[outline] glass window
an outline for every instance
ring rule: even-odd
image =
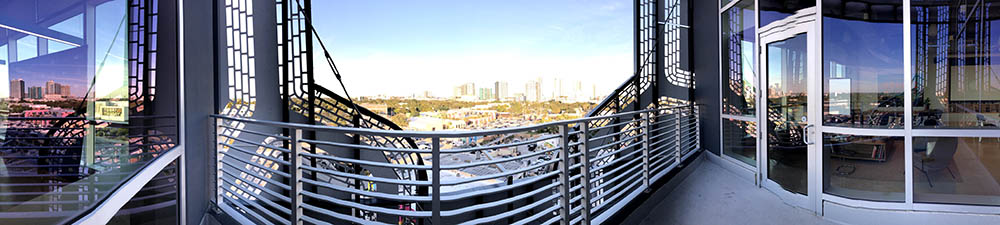
[[[846,4],[832,4],[828,10],[824,5],[823,31],[823,124],[829,126],[876,128],[903,128],[903,29],[901,17],[902,12],[897,8],[902,5],[902,1],[877,1],[879,4],[854,1]]]
[[[929,203],[949,203],[987,205],[1000,205],[1000,137],[968,137],[964,138],[950,137],[915,137],[913,145],[913,161],[914,201]]]
[[[79,38],[83,38],[84,33],[83,24],[83,14],[77,14],[77,15],[64,20],[49,27],[50,30],[58,32]]]
[[[760,27],[764,27],[775,21],[783,19],[793,14],[797,11],[803,9],[815,6],[817,2],[814,0],[759,0],[760,12]]]
[[[914,128],[979,128],[996,129],[1000,122],[1000,72],[1000,60],[992,60],[1000,54],[1000,49],[994,44],[997,39],[993,34],[1000,36],[1000,21],[995,12],[1000,12],[1000,5],[994,4],[976,5],[977,1],[965,2],[920,1],[916,0],[912,2],[912,25],[911,34],[913,38],[912,53],[913,117]]]
[[[75,0],[11,5],[11,11],[23,12],[6,16],[9,22],[40,30],[32,33],[49,34],[43,37],[0,28],[0,62],[0,76],[7,80],[0,85],[4,98],[0,103],[0,129],[0,162],[1,204],[4,213],[22,213],[31,217],[0,218],[0,224],[19,224],[28,223],[55,224],[87,212],[138,171],[177,144],[177,76],[173,59],[156,66],[156,52],[143,52],[142,44],[150,42],[156,37],[137,38],[145,32],[156,32],[160,35],[174,35],[172,30],[157,31],[138,19],[150,16],[128,18],[128,0],[92,1]],[[134,222],[153,217],[168,219],[169,213],[147,213],[159,209],[168,209],[176,204],[176,197],[169,197],[177,188],[176,170],[164,170],[169,176],[150,183],[122,211],[136,216]],[[176,56],[176,48],[161,48],[170,55]],[[94,26],[83,27],[83,21],[93,21]],[[135,47],[129,47],[129,39],[137,42]],[[135,3],[133,13],[141,12]],[[3,60],[10,56],[18,60]]]
[[[750,116],[755,115],[756,91],[755,87],[756,77],[755,31],[753,1],[744,1],[725,11],[722,15],[722,56],[723,92],[722,97],[724,114]]]
[[[882,201],[905,201],[904,144],[904,139],[900,137],[859,136],[853,135],[823,133],[823,174],[823,192],[848,198]]]
[[[731,119],[723,119],[723,126],[722,134],[723,142],[723,153],[727,155],[751,166],[756,166],[757,128],[755,122],[751,122]]]
[[[38,54],[38,37],[30,35],[25,35],[21,33],[17,32],[8,32],[15,35],[19,35],[24,36],[16,40],[16,51],[17,61],[21,61],[30,59],[36,57]]]

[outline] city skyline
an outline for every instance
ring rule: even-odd
[[[610,0],[580,2],[556,1],[485,2],[469,1],[377,2],[321,1],[312,3],[315,10],[325,12],[314,15],[318,21],[329,21],[315,24],[316,28],[335,61],[351,96],[407,96],[424,91],[431,91],[434,96],[451,96],[455,86],[474,81],[477,86],[492,86],[495,81],[505,81],[512,85],[510,95],[518,91],[526,82],[541,77],[547,82],[554,78],[587,80],[594,82],[599,93],[609,93],[633,73],[632,5],[630,1]],[[328,86],[340,86],[315,43],[316,82]],[[382,17],[372,18],[363,12],[385,12]],[[523,4],[529,4],[534,7],[518,7]],[[504,15],[519,15],[512,18]],[[334,92],[344,92],[338,88]]]
[[[435,97],[444,97],[458,100],[473,101],[485,101],[489,100],[498,101],[546,101],[553,100],[573,102],[595,101],[602,97],[597,95],[597,84],[583,82],[582,80],[553,78],[546,81],[541,77],[522,83],[514,83],[514,89],[510,89],[511,82],[504,81],[482,82],[466,82],[456,86],[452,87],[453,92],[449,95],[427,95],[431,91],[425,90],[418,93],[416,92],[408,96]],[[484,84],[492,84],[484,87]],[[484,91],[490,93],[484,95]]]

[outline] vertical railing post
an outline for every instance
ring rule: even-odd
[[[433,137],[432,140],[432,199],[432,224],[441,224],[441,188],[440,189],[441,183],[441,168],[440,164],[441,160],[440,147],[440,137]]]
[[[695,130],[694,134],[696,146],[701,146],[700,143],[700,115],[698,112],[698,108],[696,105],[692,104],[692,110],[691,114],[694,118],[695,120],[694,127],[695,125]]]
[[[560,224],[565,225],[569,224],[571,219],[570,212],[570,199],[571,199],[569,191],[569,164],[571,161],[569,155],[570,153],[568,143],[569,145],[569,129],[567,124],[562,124],[559,128],[561,146],[560,144],[560,158],[561,162],[559,168],[560,190],[561,218]]]
[[[291,135],[290,145],[288,149],[290,150],[289,159],[290,165],[289,172],[291,176],[290,183],[291,188],[290,193],[290,197],[292,201],[291,206],[291,216],[290,220],[292,224],[302,224],[301,221],[302,212],[301,208],[302,204],[302,183],[300,180],[302,176],[302,172],[300,168],[301,162],[300,154],[302,150],[301,144],[302,130],[295,128]]]
[[[650,129],[649,128],[650,125],[649,120],[649,112],[641,112],[643,140],[642,146],[643,168],[643,186],[646,192],[650,187],[650,177],[649,156],[650,140],[651,135],[649,133]]]
[[[225,131],[223,127],[225,121],[221,118],[215,118],[215,125],[216,126],[215,133],[215,138],[216,143],[214,155],[215,165],[215,195],[216,206],[223,204],[223,193],[222,182],[223,166],[221,161],[222,159],[222,154],[221,150],[223,149],[222,141],[226,140],[222,136]]]
[[[675,152],[676,162],[679,167],[682,160],[682,150],[681,152],[682,147],[681,136],[682,136],[681,125],[681,107],[674,107],[671,111],[675,113],[675,129],[676,127],[675,134],[676,132],[675,139],[676,143],[675,144]]]
[[[590,202],[591,202],[590,164],[590,160],[588,144],[589,121],[583,121],[581,125],[581,132],[580,145],[582,161],[581,167],[582,181],[581,180],[582,186],[582,204],[583,225],[589,225],[591,218],[590,210],[591,206]]]

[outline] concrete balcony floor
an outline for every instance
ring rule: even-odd
[[[696,168],[673,190],[655,205],[641,224],[685,224],[700,225],[723,224],[795,224],[799,225],[818,224],[837,224],[826,220],[807,210],[786,204],[776,195],[762,188],[756,187],[751,180],[739,177],[734,173],[722,167],[711,160],[705,160],[701,163],[695,164]]]

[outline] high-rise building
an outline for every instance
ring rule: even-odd
[[[25,98],[34,99],[42,99],[44,95],[43,89],[44,88],[35,86],[36,87],[29,87],[27,90],[27,95],[23,97]]]
[[[505,100],[508,96],[509,98],[508,89],[508,82],[498,81],[494,83],[494,99],[498,101]]]
[[[541,82],[540,78],[539,80],[529,80],[525,86],[525,97],[527,101],[533,101],[537,102],[542,100],[541,93]]]
[[[19,100],[24,98],[25,87],[24,86],[24,80],[22,79],[18,79],[14,80],[11,80],[10,89],[10,98]]]
[[[476,94],[475,84],[470,82],[471,83],[466,83],[455,87],[453,91],[453,97],[458,98],[470,98],[475,99],[479,97]]]
[[[51,80],[45,83],[45,88],[44,93],[45,95],[52,94],[59,94],[59,84]]]
[[[493,92],[494,94],[494,92],[492,88],[480,88],[478,94],[478,100],[488,101],[489,100],[494,100]]]
[[[69,96],[71,95],[70,86],[66,85],[60,85],[59,92],[58,94],[65,96]]]
[[[474,96],[476,95],[476,91],[475,84],[470,82],[471,83],[466,83],[464,86],[464,90],[463,95],[468,96]]]

